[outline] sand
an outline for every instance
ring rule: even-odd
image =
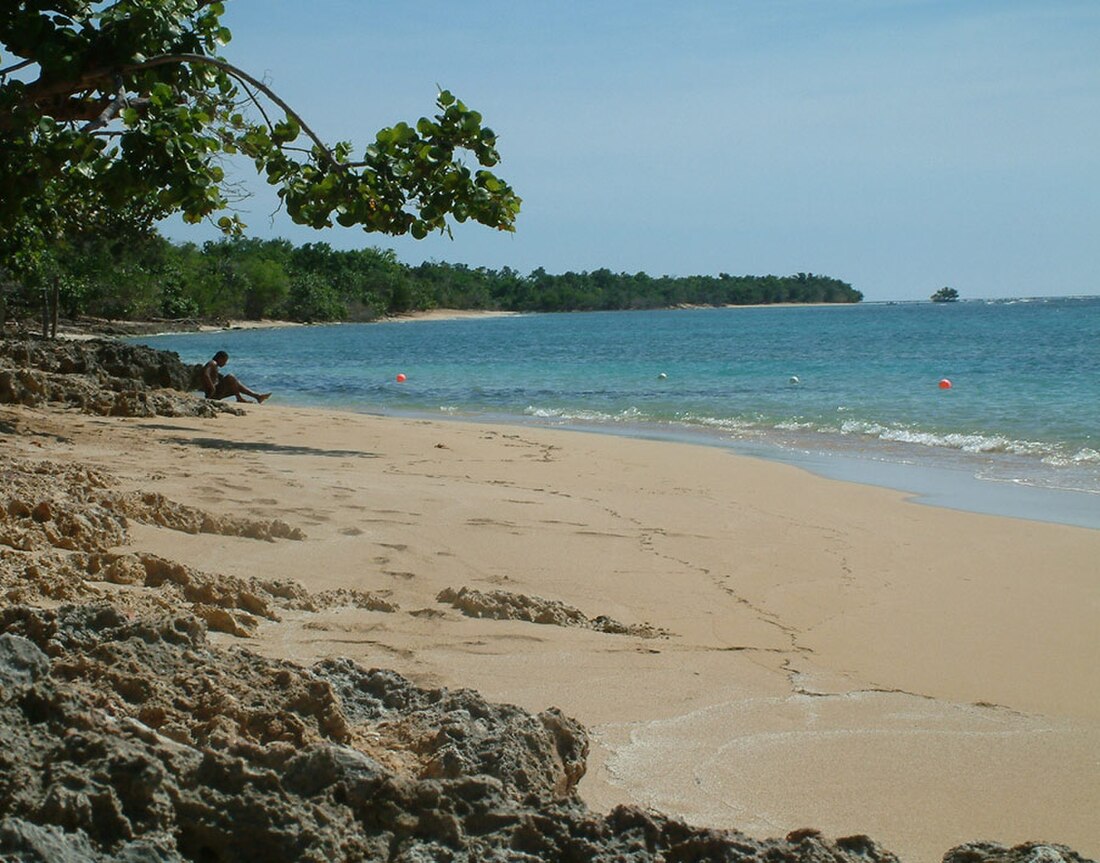
[[[1100,857],[1100,531],[949,511],[907,502],[901,493],[818,478],[794,467],[740,457],[715,448],[530,428],[396,419],[298,409],[270,403],[216,419],[116,419],[16,408],[41,434],[4,437],[5,445],[29,456],[97,465],[130,484],[218,514],[281,519],[306,532],[305,541],[258,542],[133,524],[131,545],[210,572],[295,579],[311,591],[346,588],[384,592],[400,611],[289,612],[248,641],[213,633],[212,640],[303,662],[341,654],[369,666],[393,668],[422,685],[476,688],[487,697],[537,710],[556,705],[588,727],[594,744],[581,794],[596,809],[635,801],[699,823],[767,836],[810,825],[833,837],[865,832],[909,861],[934,861],[951,845],[977,839],[1062,841],[1088,856]],[[463,614],[436,594],[461,588],[557,601],[591,620],[606,616],[656,637]]]

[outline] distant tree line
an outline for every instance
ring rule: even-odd
[[[436,308],[531,311],[625,310],[697,305],[780,303],[848,303],[861,301],[861,293],[839,279],[807,273],[785,276],[699,276],[679,277],[616,273],[606,269],[552,275],[540,267],[526,276],[506,266],[500,270],[434,262],[411,266],[399,262],[393,251],[376,248],[342,251],[320,242],[296,246],[286,240],[226,239],[200,245],[171,243],[154,231],[139,235],[127,231],[118,237],[106,233],[70,239],[51,250],[35,280],[0,284],[10,317],[33,317],[48,294],[62,317],[92,316],[120,320],[199,318],[280,319],[313,322],[345,320],[361,321],[409,311]]]

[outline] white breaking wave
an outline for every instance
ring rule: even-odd
[[[1084,448],[1070,456],[1063,456],[1056,454],[1048,455],[1041,460],[1046,464],[1059,467],[1071,466],[1100,465],[1100,451],[1089,448]]]
[[[646,414],[634,407],[615,413],[581,409],[541,408],[533,406],[528,406],[523,413],[527,416],[543,419],[600,423],[627,422],[636,422],[648,419]]]
[[[1017,440],[998,435],[985,435],[977,433],[938,433],[891,427],[872,422],[852,420],[843,422],[839,429],[841,434],[856,434],[870,436],[882,440],[931,447],[940,447],[972,453],[1007,453],[1017,455],[1048,457],[1055,455],[1050,445],[1038,442]],[[826,433],[835,432],[835,428],[826,427],[818,430]]]

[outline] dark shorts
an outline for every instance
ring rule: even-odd
[[[227,376],[219,374],[217,384],[214,391],[206,391],[205,396],[209,399],[220,399],[233,394],[228,382]]]

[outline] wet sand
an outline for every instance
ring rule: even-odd
[[[1010,844],[1030,839],[1063,842],[1089,856],[1100,857],[1100,637],[1100,531],[916,506],[897,492],[820,478],[794,467],[739,457],[715,448],[535,429],[372,417],[288,408],[268,403],[243,417],[116,419],[22,409],[43,431],[7,441],[30,456],[98,465],[133,485],[212,512],[287,521],[308,539],[267,543],[132,524],[133,546],[214,573],[294,579],[312,591],[338,588],[383,591],[401,610],[390,613],[345,608],[263,622],[249,649],[304,662],[335,655],[398,671],[422,685],[476,688],[487,697],[537,710],[556,705],[588,727],[594,744],[581,794],[596,809],[631,800],[704,824],[767,836],[810,825],[833,837],[865,832],[909,861],[932,861],[958,842],[987,839]],[[461,588],[557,601],[584,616],[666,631],[654,637],[465,614],[436,595]]]

